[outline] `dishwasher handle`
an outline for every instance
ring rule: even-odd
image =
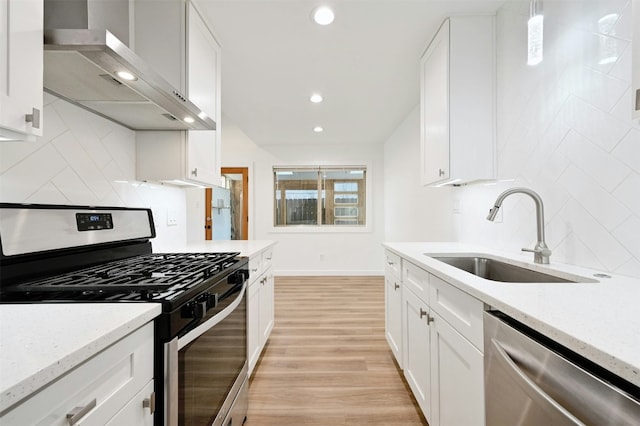
[[[509,374],[523,390],[531,398],[552,415],[560,414],[567,421],[563,424],[574,426],[587,426],[572,414],[545,392],[521,370],[511,358],[507,352],[494,337],[491,341],[493,348],[496,352],[497,356],[496,358]]]

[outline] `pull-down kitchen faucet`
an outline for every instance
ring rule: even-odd
[[[534,263],[549,264],[549,258],[552,252],[551,251],[546,244],[545,240],[544,221],[544,212],[542,200],[538,194],[531,189],[518,187],[509,189],[500,194],[494,203],[494,207],[490,209],[487,220],[494,221],[500,207],[505,198],[514,193],[522,193],[530,196],[534,201],[536,205],[537,237],[538,241],[533,249],[526,248],[522,248],[522,251],[533,252],[534,254]]]

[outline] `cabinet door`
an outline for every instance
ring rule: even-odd
[[[387,274],[385,277],[385,333],[386,339],[400,367],[403,368],[402,355],[402,287],[400,282],[395,275]]]
[[[187,17],[188,74],[188,96],[191,101],[200,108],[220,126],[220,48],[192,3],[188,3]],[[214,185],[220,185],[220,155],[219,148],[220,144],[219,135],[220,131],[219,126],[216,131],[190,131],[188,141],[188,178],[201,182]]]
[[[634,26],[633,24],[632,57],[632,95],[633,103],[632,108],[634,119],[640,119],[640,25],[637,24],[640,23],[640,0],[633,0],[632,5],[632,11]]]
[[[485,417],[484,401],[483,354],[461,335],[439,315],[434,314],[434,320],[431,325],[431,383],[433,389],[431,403],[433,417],[429,424],[441,426],[483,426]]]
[[[22,139],[29,135],[42,135],[43,75],[43,0],[0,0],[0,59],[0,141],[4,138],[13,139]],[[26,122],[27,114],[34,116],[32,122]]]
[[[449,20],[445,20],[421,60],[421,159],[422,181],[423,185],[429,184],[450,178],[449,155]]]
[[[247,300],[247,342],[249,373],[251,375],[259,357],[261,351],[260,326],[260,281],[261,277],[249,284]]]
[[[402,295],[403,299],[402,313],[403,317],[403,353],[404,375],[419,405],[427,420],[431,425],[431,373],[430,366],[431,362],[430,339],[430,331],[428,306],[411,291],[405,288]]]
[[[264,346],[269,337],[274,325],[274,278],[271,269],[268,269],[261,280],[260,297],[260,320],[261,342],[261,346]]]

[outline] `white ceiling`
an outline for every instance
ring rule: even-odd
[[[505,0],[327,0],[197,0],[197,4],[222,47],[222,111],[233,121],[257,144],[381,144],[419,102],[419,57],[445,16],[454,14],[477,13],[493,13]],[[323,27],[311,22],[311,10],[322,4],[329,4],[337,16],[331,25]],[[314,92],[322,93],[325,101],[319,104],[312,104],[308,97]],[[326,129],[321,133],[312,132],[316,125]]]

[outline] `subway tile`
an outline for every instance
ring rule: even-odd
[[[590,212],[574,199],[568,201],[566,205],[559,214],[559,216],[573,232],[572,235],[591,251],[602,265],[608,270],[612,270],[618,267],[632,257],[628,250],[603,226],[598,221],[594,219]],[[587,262],[578,258],[587,257],[584,253],[572,259],[572,263],[588,266]],[[567,254],[571,256],[570,250]],[[566,245],[561,242],[561,246]]]
[[[552,254],[550,260],[552,264],[555,262],[566,263],[585,267],[598,270],[608,271],[609,269],[604,266],[589,247],[582,242],[575,233],[571,232],[560,242],[557,247],[552,247]]]
[[[587,173],[608,192],[611,192],[630,174],[631,170],[621,162],[600,148],[596,146],[587,139],[575,131],[571,130],[558,149],[558,151],[566,156],[576,166]]]
[[[3,201],[10,202],[22,202],[28,198],[49,181],[54,176],[66,167],[66,163],[60,154],[50,145],[46,145],[17,164],[0,176],[0,197]]]
[[[135,132],[123,128],[115,129],[104,137],[101,142],[104,147],[108,152],[111,159],[116,163],[123,174],[122,178],[125,180],[135,180],[135,160],[136,156],[135,147]]]
[[[640,260],[633,258],[618,268],[613,271],[618,274],[629,276],[637,278],[640,278]]]
[[[622,224],[618,228],[614,230],[613,234],[618,241],[637,259],[640,259],[640,216],[632,216]]]
[[[613,193],[613,196],[617,198],[621,203],[626,205],[636,216],[640,217],[640,174],[636,173],[631,173],[620,185]],[[640,245],[640,235],[638,235],[638,245]]]
[[[53,178],[51,181],[58,189],[68,199],[71,204],[82,205],[94,205],[98,203],[98,199],[90,188],[86,185],[81,177],[70,167],[66,167],[63,171]]]
[[[630,84],[632,79],[631,67],[632,55],[632,48],[630,43],[628,43],[625,49],[621,54],[618,59],[609,72],[609,75]]]
[[[560,178],[559,182],[571,196],[585,208],[588,213],[600,223],[605,228],[612,231],[631,215],[630,210],[607,192],[589,176],[571,164]],[[587,231],[588,227],[583,230]]]
[[[637,173],[640,173],[640,130],[635,128],[630,130],[627,134],[613,150],[613,155],[618,159],[623,162]]]
[[[561,112],[561,118],[566,125],[574,129],[579,133],[598,145],[607,152],[611,151],[616,144],[623,138],[631,126],[614,118],[602,111],[576,97],[571,97],[567,102]]]
[[[63,135],[53,140],[52,144],[65,159],[69,165],[75,172],[77,176],[94,194],[97,200],[99,200],[106,196],[111,189],[108,183],[104,178],[95,164],[80,144],[72,133],[68,132]]]
[[[23,201],[27,203],[55,204],[64,205],[70,202],[58,188],[50,181],[49,181],[30,196]]]
[[[571,93],[584,100],[601,110],[607,112],[611,111],[627,89],[628,83],[601,73],[597,71],[589,69],[581,64],[573,64],[562,74],[562,84],[566,86]]]

